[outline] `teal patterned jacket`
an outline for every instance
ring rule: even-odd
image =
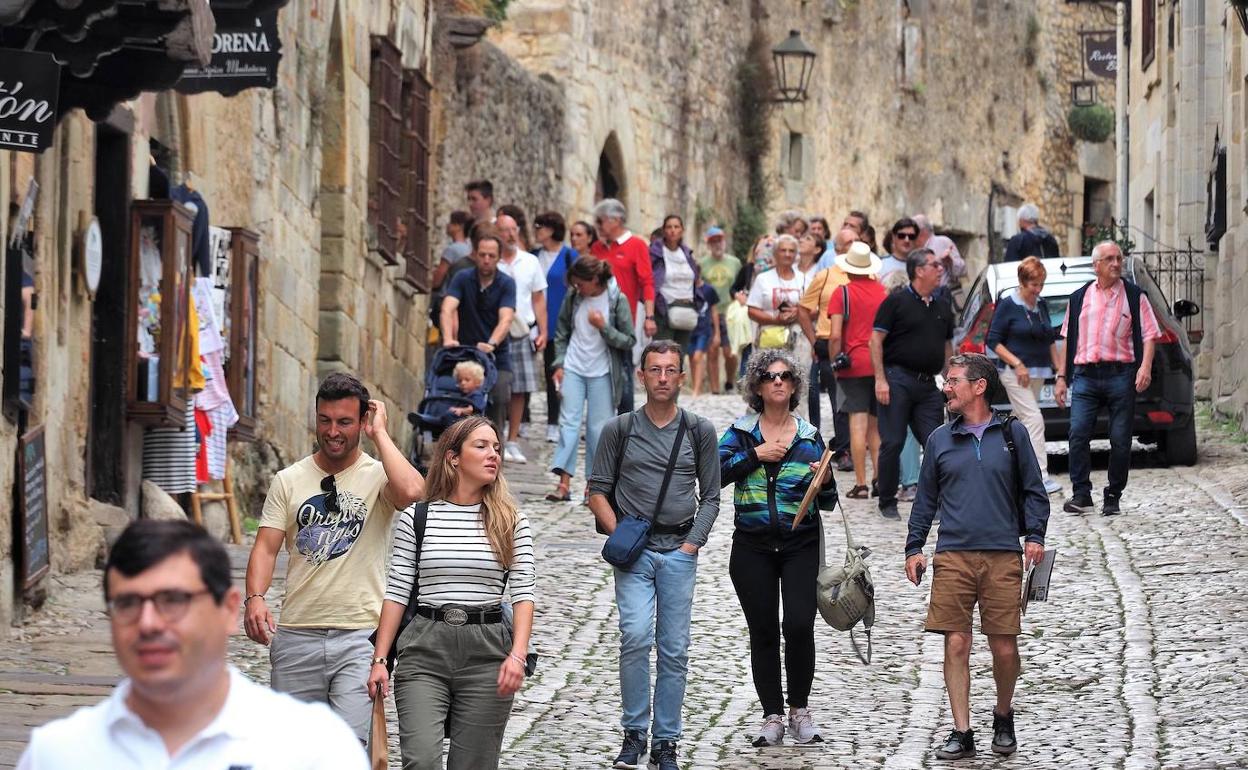
[[[817,531],[819,525],[818,510],[810,510],[796,530],[792,530],[792,523],[814,475],[809,465],[821,459],[825,446],[819,431],[807,421],[795,415],[798,430],[787,452],[781,462],[765,465],[759,461],[754,448],[762,442],[758,414],[740,417],[719,440],[722,485],[734,484],[734,520],[737,534],[744,534],[752,539],[764,539],[776,545],[783,541]],[[838,495],[830,472],[811,509],[829,510],[835,507]]]

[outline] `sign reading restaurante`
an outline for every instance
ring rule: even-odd
[[[51,145],[56,119],[61,67],[50,54],[0,48],[0,149],[40,153]]]

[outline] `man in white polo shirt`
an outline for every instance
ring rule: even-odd
[[[72,768],[225,768],[312,770],[368,767],[363,749],[349,727],[323,704],[303,703],[253,682],[226,663],[227,638],[237,630],[241,594],[231,583],[231,564],[225,549],[203,529],[186,521],[138,520],[127,527],[112,548],[103,579],[115,654],[127,677],[106,700],[36,729],[18,765],[19,770],[68,770]]]

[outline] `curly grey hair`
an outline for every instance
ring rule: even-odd
[[[761,414],[763,410],[763,399],[757,392],[764,379],[764,374],[776,362],[784,363],[793,375],[794,390],[789,402],[789,410],[793,411],[797,408],[801,395],[806,387],[802,370],[793,354],[786,349],[770,348],[757,350],[748,360],[744,374],[738,382],[738,388],[750,409]]]

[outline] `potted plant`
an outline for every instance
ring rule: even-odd
[[[1113,110],[1102,104],[1073,106],[1068,115],[1068,125],[1073,135],[1081,140],[1093,143],[1102,143],[1115,133],[1115,118]]]

